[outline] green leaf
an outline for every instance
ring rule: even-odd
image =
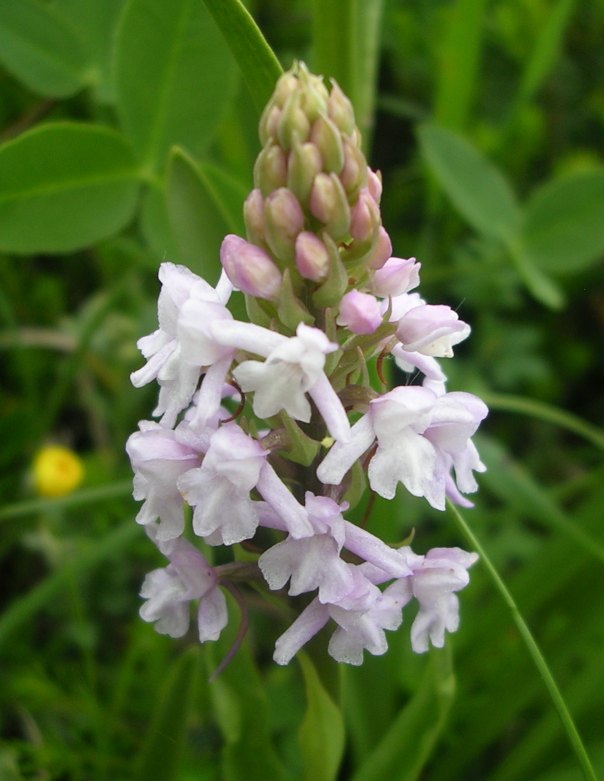
[[[181,778],[180,771],[180,762],[186,739],[188,722],[194,710],[199,681],[200,667],[200,648],[194,646],[182,654],[168,676],[138,759],[138,772],[136,776],[141,781],[177,781]]]
[[[282,72],[280,63],[250,14],[239,0],[204,0],[206,6],[220,28],[233,55],[238,64],[243,78],[259,113],[263,110],[273,91],[276,83]]]
[[[354,0],[313,0],[313,48],[312,65],[315,72],[323,74],[327,78],[334,78],[354,105],[357,123],[362,132],[366,149],[369,143],[369,134],[373,124],[373,119],[381,22],[383,10],[383,0],[365,0],[361,2]]]
[[[143,195],[140,216],[141,229],[146,242],[160,260],[167,260],[177,263],[184,263],[185,261],[174,237],[168,214],[164,188],[163,184],[150,184]]]
[[[526,217],[523,229],[523,243],[527,253],[538,266],[549,271],[563,273],[573,273],[601,259],[604,254],[604,169],[599,168],[592,171],[577,173],[551,180],[533,193],[526,207]]]
[[[304,719],[300,729],[299,739],[304,761],[304,781],[333,781],[337,776],[344,749],[345,731],[341,713],[323,686],[315,668],[306,653],[300,652],[297,657],[303,672],[305,684],[307,707]]]
[[[166,187],[167,208],[173,233],[185,261],[198,273],[209,279],[218,276],[220,270],[219,249],[225,235],[229,233],[243,233],[242,205],[247,193],[244,187],[232,179],[220,169],[207,163],[197,163],[181,148],[173,148],[169,158]]]
[[[479,68],[486,27],[484,21],[486,0],[460,0],[449,7],[444,40],[440,48],[440,65],[434,112],[436,121],[441,125],[454,129],[462,129],[467,123],[476,89],[480,82]]]
[[[43,96],[57,98],[69,96],[77,92],[85,82],[85,53],[80,41],[74,30],[57,10],[48,4],[37,0],[3,0],[0,4],[0,59],[9,71],[33,91]]]
[[[44,125],[22,135],[0,148],[0,250],[18,253],[50,252],[59,253],[79,249],[117,232],[132,218],[137,199],[138,175],[129,145],[117,132],[104,127],[64,122]]]
[[[561,309],[565,302],[564,296],[558,285],[539,268],[535,264],[520,242],[511,240],[508,244],[509,255],[520,277],[528,290],[536,300],[553,309]]]
[[[455,694],[455,678],[448,650],[431,652],[431,663],[414,696],[400,712],[383,738],[363,763],[353,777],[353,781],[390,781],[395,778],[399,781],[417,781],[445,725]]]
[[[500,171],[467,141],[450,131],[432,124],[420,126],[419,137],[422,153],[441,186],[461,215],[478,231],[488,237],[506,241],[515,237],[520,227],[520,211],[512,189]]]
[[[52,4],[72,26],[77,32],[83,44],[84,55],[86,59],[88,79],[90,83],[96,87],[99,98],[104,102],[113,102],[113,75],[111,69],[111,58],[115,33],[119,17],[126,0],[56,0]]]
[[[531,99],[543,83],[559,56],[564,36],[577,0],[558,0],[557,4],[550,13],[538,36],[526,65],[519,88],[518,102],[524,102]]]
[[[116,97],[119,117],[125,131],[134,143],[137,154],[151,172],[161,166],[170,147],[175,144],[184,145],[192,154],[198,154],[205,149],[228,107],[236,87],[236,68],[219,32],[200,0],[178,0],[168,3],[163,0],[128,0],[117,31],[115,60]]]

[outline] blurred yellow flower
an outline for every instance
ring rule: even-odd
[[[57,497],[65,495],[73,491],[82,481],[84,473],[83,465],[76,453],[66,447],[55,445],[48,445],[40,449],[34,458],[33,467],[34,485],[38,494],[47,497]]]

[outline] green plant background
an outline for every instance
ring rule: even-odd
[[[0,627],[0,779],[194,781],[292,779],[372,781],[561,781],[604,776],[604,662],[604,509],[602,350],[604,251],[604,3],[600,0],[329,0],[249,3],[250,18],[234,0],[0,0],[0,549],[2,580]],[[273,642],[286,626],[281,612],[250,592],[252,631],[232,664],[212,684],[207,681],[237,632],[237,607],[226,636],[214,647],[160,637],[137,617],[140,582],[160,561],[137,525],[124,441],[153,406],[155,390],[134,391],[128,375],[141,364],[135,339],[155,328],[158,264],[165,259],[182,262],[214,283],[219,271],[218,247],[225,232],[242,232],[241,204],[250,188],[259,112],[280,70],[298,58],[339,83],[353,99],[370,162],[384,174],[383,218],[398,256],[421,259],[423,296],[455,307],[474,330],[448,367],[451,388],[476,392],[492,407],[477,444],[488,467],[474,508],[463,515],[505,583],[540,647],[582,737],[592,765],[559,717],[511,611],[482,559],[462,597],[462,627],[444,650],[413,656],[405,628],[391,636],[389,653],[356,669],[338,667],[326,658],[322,639],[284,669],[270,662]],[[440,514],[402,492],[393,503],[376,501],[369,528],[394,544],[416,529],[415,548],[468,544],[453,514]],[[36,498],[30,476],[33,454],[50,440],[70,445],[85,461],[86,481],[77,492],[59,501]]]

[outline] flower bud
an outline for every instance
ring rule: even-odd
[[[264,199],[261,192],[258,188],[254,188],[247,197],[243,207],[246,230],[248,240],[257,244],[265,241],[264,220]]]
[[[283,109],[277,128],[277,137],[282,148],[287,151],[293,146],[296,141],[301,143],[307,140],[310,130],[310,122],[301,106],[302,96],[300,92],[294,92],[288,98]]]
[[[289,96],[298,90],[299,86],[299,78],[290,71],[283,73],[276,83],[271,102],[274,102],[279,108],[283,108]]]
[[[380,296],[398,296],[411,290],[419,284],[419,271],[422,265],[417,263],[415,258],[403,259],[390,257],[382,267],[375,272],[372,288],[373,292]]]
[[[372,171],[368,166],[367,168],[367,185],[370,193],[378,205],[380,203],[382,191],[382,184],[381,173]]]
[[[368,169],[364,155],[360,149],[347,141],[344,144],[344,164],[340,174],[340,178],[345,189],[351,201],[357,200],[359,190],[367,185],[367,171]]]
[[[361,193],[356,203],[351,210],[351,220],[350,233],[353,238],[360,241],[368,241],[380,224],[380,218],[379,209],[366,187]]]
[[[342,185],[338,177],[334,174],[319,173],[315,178],[311,192],[309,204],[311,213],[318,219],[325,224],[327,232],[336,240],[342,239],[349,233],[350,221],[350,208]]]
[[[272,144],[263,148],[258,156],[254,168],[254,185],[261,190],[262,194],[266,197],[275,189],[285,186],[287,179],[287,159],[283,150],[277,145]]]
[[[369,267],[376,269],[380,269],[392,255],[392,244],[388,234],[384,228],[380,225],[378,239],[374,249],[368,261]]]
[[[264,147],[269,140],[275,141],[277,136],[277,129],[281,114],[281,110],[271,102],[267,105],[262,114],[259,125],[259,132],[260,142]]]
[[[369,334],[374,332],[382,322],[382,315],[379,302],[372,295],[355,290],[351,290],[342,297],[337,320],[338,324],[346,326],[351,331],[356,334]]]
[[[330,255],[324,243],[314,234],[307,231],[302,231],[297,237],[295,244],[295,260],[297,269],[302,277],[317,282],[324,280],[328,276],[330,261]]]
[[[327,113],[328,100],[329,94],[321,76],[317,76],[309,73],[305,65],[301,63],[299,67],[299,80],[302,91],[302,100],[301,105],[310,122],[314,122],[318,117]]]
[[[335,80],[332,80],[332,87],[328,102],[328,113],[330,118],[340,130],[347,135],[351,134],[355,127],[355,122],[354,111],[351,102],[345,95]]]
[[[271,250],[277,258],[287,262],[294,261],[294,251],[295,239],[304,226],[304,214],[296,197],[286,188],[279,188],[271,193],[264,205],[265,230],[266,240]]]
[[[302,204],[306,203],[310,194],[314,178],[322,169],[323,164],[320,152],[314,144],[308,142],[303,144],[295,143],[289,154],[287,170],[287,186],[296,196]]]
[[[222,265],[227,275],[234,286],[243,292],[263,299],[277,299],[281,285],[281,273],[271,258],[265,251],[233,234],[228,234],[223,241],[220,250],[220,257]]]
[[[310,137],[310,141],[314,143],[318,148],[324,163],[325,171],[340,174],[344,164],[344,150],[341,135],[337,128],[327,117],[319,116],[312,126]]]

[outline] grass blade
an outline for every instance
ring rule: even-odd
[[[586,781],[598,781],[595,772],[578,731],[561,692],[537,643],[524,619],[513,597],[483,547],[470,528],[459,511],[451,502],[447,501],[448,510],[462,533],[473,549],[477,551],[496,589],[510,610],[513,620],[544,683],[561,720],[563,728],[567,736]]]

